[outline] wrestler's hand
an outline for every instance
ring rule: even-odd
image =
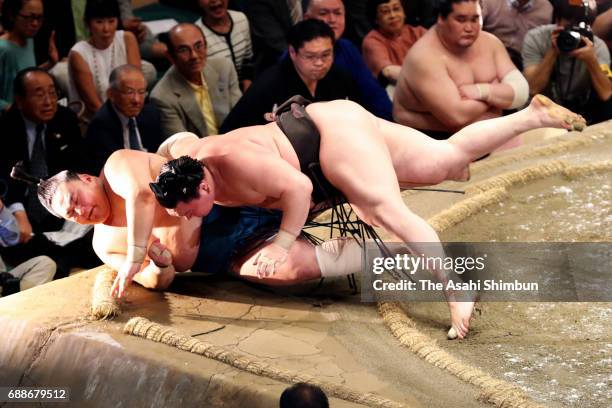
[[[483,99],[482,91],[479,89],[478,84],[466,84],[458,87],[460,95],[462,99],[481,100]]]
[[[111,296],[117,297],[119,299],[125,295],[127,287],[131,284],[134,276],[140,271],[142,264],[134,262],[124,262],[122,266],[119,270],[116,277],[112,287],[111,288]]]
[[[271,277],[275,272],[278,267],[286,261],[288,253],[288,251],[275,243],[272,243],[261,250],[254,259],[253,265],[256,265],[257,269],[257,275],[260,279],[266,277]]]
[[[156,266],[160,268],[164,268],[170,266],[173,262],[172,255],[165,245],[160,242],[159,238],[156,238],[151,244],[147,253],[150,259]]]

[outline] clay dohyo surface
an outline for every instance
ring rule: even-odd
[[[477,304],[469,336],[463,341],[445,341],[443,329],[447,327],[448,313],[446,305],[438,303],[405,303],[401,306],[423,332],[438,340],[440,346],[458,356],[467,363],[480,368],[496,377],[518,385],[536,400],[548,406],[571,407],[608,407],[612,398],[612,305],[608,303],[580,303],[487,302]],[[509,188],[507,198],[439,234],[443,241],[472,242],[573,242],[612,242],[612,171],[569,180],[561,176],[553,176]],[[486,174],[474,171],[472,185],[499,174],[527,167],[547,160],[560,159],[572,164],[585,164],[610,159],[612,152],[611,124],[607,123],[576,137],[600,136],[601,140],[549,157],[530,159],[524,157],[530,153],[523,148],[523,155],[515,152],[490,158],[506,164],[495,169],[486,168]],[[409,204],[423,205],[426,197],[411,194],[406,198]],[[441,197],[447,202],[435,204],[444,207],[457,201],[457,197]],[[444,183],[451,187],[462,187],[454,183]],[[431,192],[427,198],[435,197]]]

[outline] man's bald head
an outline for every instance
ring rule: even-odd
[[[205,37],[201,29],[196,25],[189,23],[180,23],[172,28],[165,40],[168,47],[168,57],[177,70],[189,81],[195,83],[199,83],[206,60],[206,42]]]
[[[345,8],[342,0],[308,0],[303,2],[304,8],[304,18],[307,19],[312,18],[322,20],[330,26],[334,32],[336,40],[340,38],[344,32],[345,28]]]
[[[182,38],[186,36],[190,37],[195,36],[195,37],[200,36],[206,43],[206,38],[202,31],[197,25],[190,23],[183,22],[176,25],[167,33],[167,38],[164,42],[166,43],[169,52],[173,55],[175,55],[177,42]]]

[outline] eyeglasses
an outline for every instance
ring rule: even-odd
[[[144,97],[148,96],[148,92],[145,90],[141,90],[130,89],[126,90],[120,91],[121,94],[125,96],[132,97],[136,95],[143,97]]]
[[[190,55],[192,50],[197,53],[205,52],[206,48],[206,44],[201,41],[196,43],[192,47],[185,45],[178,46],[176,49],[176,54]]]
[[[56,91],[55,90],[51,90],[47,92],[43,91],[39,91],[35,92],[30,96],[34,99],[41,101],[48,97],[51,100],[57,100],[58,96]]]
[[[37,22],[41,22],[44,20],[44,16],[41,14],[34,14],[26,15],[19,13],[18,15],[23,18],[26,22],[31,23],[37,21]]]
[[[333,51],[329,50],[331,51],[326,51],[320,54],[309,54],[311,53],[302,54],[298,52],[298,55],[305,60],[312,63],[316,62],[318,60],[322,60],[320,61],[325,62],[333,58]]]

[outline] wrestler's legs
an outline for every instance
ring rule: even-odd
[[[549,127],[565,128],[570,130],[574,127],[578,128],[585,123],[583,118],[554,103],[541,95],[537,95],[528,107],[513,114],[502,117],[476,122],[462,129],[446,141],[437,141],[413,129],[379,119],[378,126],[388,145],[391,153],[394,167],[402,186],[425,184],[436,184],[446,179],[460,180],[467,178],[467,166],[473,161],[491,152],[516,136],[534,128]]]
[[[344,194],[362,220],[371,225],[382,227],[408,245],[412,252],[430,257],[445,257],[436,233],[427,222],[410,211],[403,202],[397,177],[386,141],[380,134],[376,118],[354,103],[339,101],[325,104],[328,112],[333,112],[333,121],[326,121],[322,112],[316,108],[308,110],[318,126],[321,135],[320,161],[323,172],[329,181]],[[462,338],[467,332],[473,304],[469,303],[463,308],[454,307],[455,303],[450,302],[452,324]],[[430,271],[443,281],[446,271]]]
[[[258,252],[271,243],[266,243],[256,248],[252,251],[234,262],[234,268],[232,272],[241,278],[246,280],[271,286],[287,286],[304,282],[309,280],[321,278],[321,272],[317,263],[314,244],[300,238],[292,245],[286,261],[277,268],[272,276],[261,278],[257,277],[257,269],[253,263]]]

